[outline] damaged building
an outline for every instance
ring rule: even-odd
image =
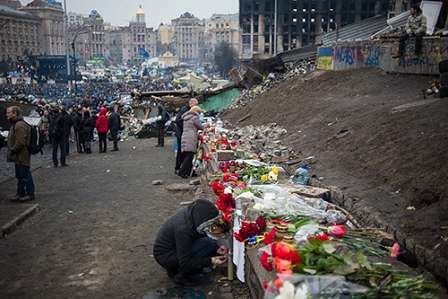
[[[239,3],[242,52],[241,56],[242,62],[267,58],[285,51],[321,43],[322,35],[346,25],[379,15],[393,17],[409,9],[412,0],[308,0],[240,0]]]

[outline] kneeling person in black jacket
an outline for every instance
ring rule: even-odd
[[[201,273],[204,267],[209,267],[215,264],[224,264],[227,260],[226,254],[227,252],[227,247],[217,245],[216,242],[205,234],[205,229],[218,221],[222,216],[222,214],[213,203],[206,199],[199,199],[186,207],[175,214],[164,223],[157,235],[154,245],[154,258],[161,266],[167,270],[169,277],[173,279],[175,283],[187,286],[193,286],[198,282],[189,276]]]

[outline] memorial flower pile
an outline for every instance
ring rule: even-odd
[[[264,236],[264,232],[267,226],[265,218],[264,218],[258,217],[255,222],[247,221],[243,220],[241,224],[241,228],[236,232],[234,234],[236,240],[240,242],[249,243],[254,241],[257,236],[261,236],[260,237]]]

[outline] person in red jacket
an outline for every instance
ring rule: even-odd
[[[103,106],[100,110],[99,116],[96,122],[96,127],[98,132],[99,144],[99,153],[106,153],[107,149],[107,140],[108,122],[108,118],[106,114],[107,113],[107,109]]]

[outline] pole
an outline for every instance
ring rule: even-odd
[[[273,50],[274,58],[277,54],[277,4],[278,0],[273,0],[275,1],[274,16],[274,52]]]
[[[67,68],[66,72],[67,76],[67,81],[68,91],[70,94],[71,90],[71,86],[70,81],[68,78],[71,72],[70,71],[69,49],[68,27],[68,18],[67,11],[66,0],[64,0],[65,27],[65,34],[66,54],[66,68]]]

